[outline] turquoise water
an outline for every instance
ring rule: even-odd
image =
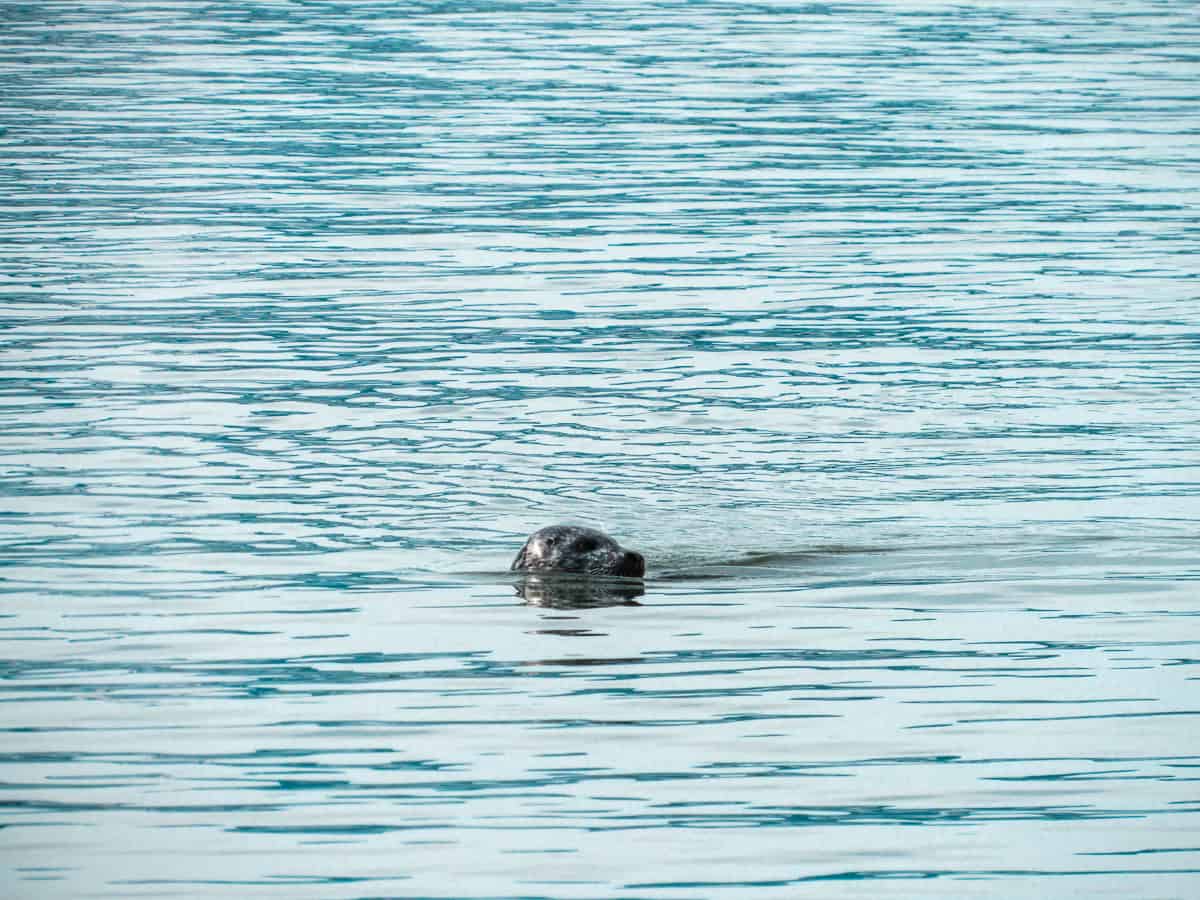
[[[2,364],[0,387],[0,886],[5,897],[626,898],[1194,897],[1200,894],[1200,451],[1200,90],[1200,18],[1183,2],[941,4],[99,2],[4,4],[0,59]],[[561,520],[600,526],[650,561],[638,598],[531,591],[505,571],[529,531]]]

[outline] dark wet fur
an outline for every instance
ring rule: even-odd
[[[558,572],[582,575],[618,577],[641,579],[645,573],[645,559],[640,553],[624,549],[611,538],[598,530],[573,525],[555,525],[541,529],[531,535],[512,563],[511,570],[526,572]]]

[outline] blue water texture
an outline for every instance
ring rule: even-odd
[[[833,2],[399,0],[46,0],[0,3],[0,896],[11,898],[401,898],[577,900],[1088,898],[1187,900],[1200,895],[1200,20],[1183,0]],[[559,521],[599,527],[649,560],[643,585],[521,579],[507,569],[528,533]]]

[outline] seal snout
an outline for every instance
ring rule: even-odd
[[[636,578],[640,578],[644,577],[645,571],[645,559],[643,555],[635,551],[625,551],[619,567],[615,574],[622,577]]]

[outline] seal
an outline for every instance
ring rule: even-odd
[[[611,538],[598,530],[574,525],[554,525],[539,530],[531,535],[512,563],[511,571],[559,572],[595,576],[611,576],[641,579],[645,573],[645,558],[639,553],[624,549]]]

